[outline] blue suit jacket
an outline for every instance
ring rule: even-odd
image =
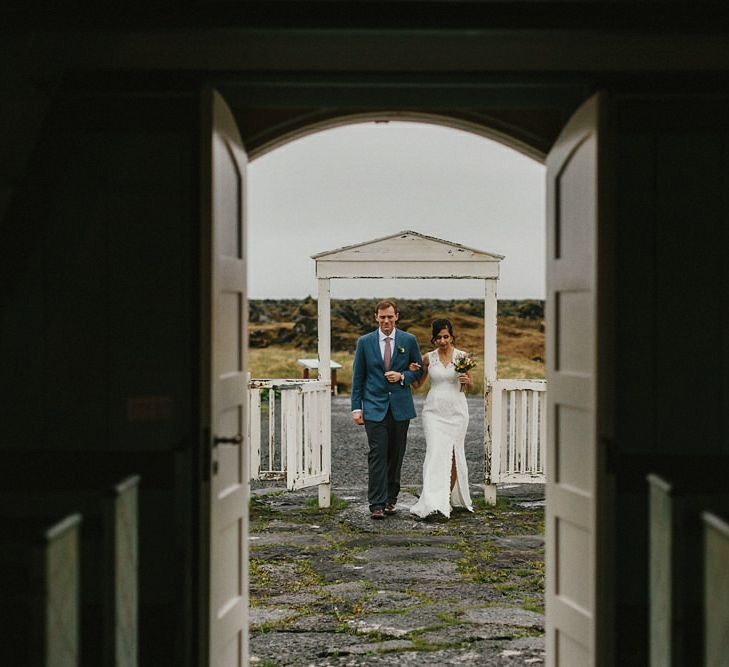
[[[351,399],[352,410],[361,409],[365,420],[372,421],[383,421],[389,407],[392,411],[393,418],[398,421],[410,420],[416,416],[410,384],[421,376],[423,371],[408,371],[409,364],[414,361],[422,365],[422,357],[415,336],[406,332],[396,329],[390,369],[404,374],[404,386],[399,383],[389,383],[384,376],[385,370],[379,343],[379,329],[358,338],[354,360]]]

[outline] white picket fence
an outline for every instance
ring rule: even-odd
[[[330,384],[316,380],[265,379],[254,379],[249,381],[249,415],[250,477],[255,480],[285,480],[289,491],[315,485],[329,485],[331,476],[331,419]]]
[[[546,380],[497,380],[492,383],[491,432],[491,447],[487,454],[490,459],[490,480],[490,484],[505,483],[545,483],[546,445]]]
[[[319,485],[321,506],[328,506],[331,477],[331,420],[330,385],[319,380],[267,379],[249,380],[249,415],[250,475],[253,480],[285,481],[289,490]],[[546,380],[496,380],[491,387],[491,445],[487,452],[487,483],[544,483],[546,458]]]

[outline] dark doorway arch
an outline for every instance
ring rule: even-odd
[[[460,129],[494,139],[542,162],[570,116],[592,92],[592,87],[578,78],[568,81],[537,81],[522,77],[478,80],[468,77],[405,77],[379,74],[373,77],[362,74],[346,80],[335,74],[319,75],[316,80],[266,75],[255,80],[212,79],[211,83],[219,90],[232,110],[248,153],[252,158],[297,137],[345,123],[378,120],[399,120],[431,123]]]
[[[439,126],[464,131],[499,143],[543,164],[547,153],[532,143],[528,143],[521,137],[516,134],[510,134],[498,126],[458,116],[433,112],[413,111],[390,111],[384,110],[336,114],[317,120],[304,117],[293,120],[289,127],[279,129],[279,133],[260,144],[247,149],[251,161],[290,142],[319,132],[344,126],[373,122],[408,122]],[[296,122],[303,121],[303,125]]]

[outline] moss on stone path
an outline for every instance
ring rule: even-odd
[[[477,501],[475,513],[455,512],[451,519],[415,520],[406,508],[416,500],[409,492],[401,493],[397,516],[378,522],[370,520],[363,488],[339,489],[331,509],[318,509],[312,489],[294,493],[261,489],[251,502],[250,528],[251,663],[264,665],[475,664],[494,665],[539,664],[543,661],[543,588],[544,580],[542,487],[514,487],[508,498],[505,490],[494,508]]]

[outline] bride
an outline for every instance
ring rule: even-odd
[[[432,342],[437,348],[423,357],[423,375],[413,386],[420,386],[429,374],[431,381],[431,387],[421,414],[426,442],[426,452],[423,467],[423,483],[422,492],[416,504],[410,508],[410,512],[422,518],[438,512],[449,518],[452,507],[463,507],[473,512],[469,491],[467,465],[465,456],[464,441],[469,418],[466,397],[462,390],[474,384],[469,373],[457,374],[453,365],[455,355],[463,353],[454,347],[455,339],[451,322],[446,319],[437,319],[432,324]],[[413,362],[409,370],[416,370],[420,367]]]

